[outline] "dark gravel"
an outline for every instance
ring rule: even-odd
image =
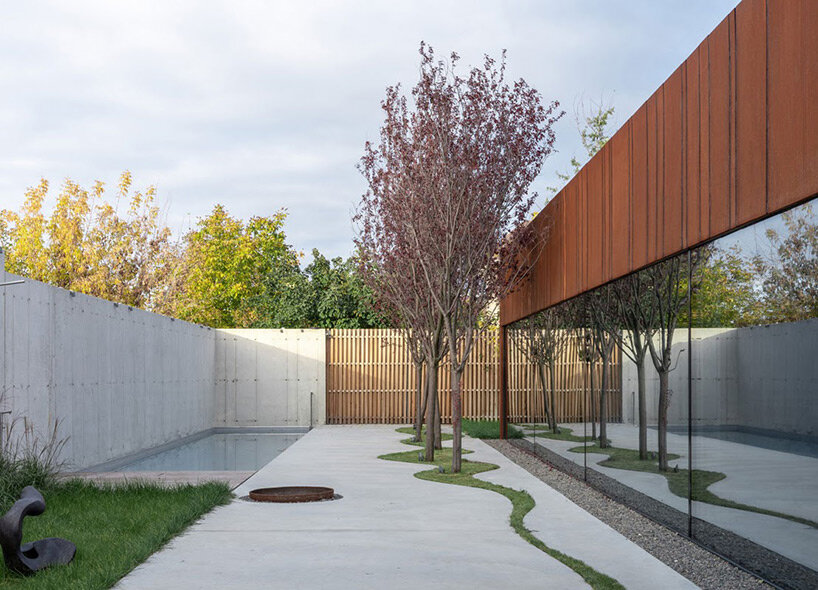
[[[587,511],[705,590],[752,589],[773,588],[762,580],[735,566],[684,537],[614,500],[578,479],[555,468],[539,458],[518,448],[507,441],[489,440],[484,441]]]

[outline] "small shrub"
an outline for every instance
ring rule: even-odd
[[[3,428],[2,437],[3,444],[0,450],[0,513],[5,512],[19,497],[20,493],[25,486],[31,485],[41,490],[48,488],[54,485],[62,465],[59,456],[67,440],[58,438],[58,423],[56,421],[46,437],[40,437],[29,422],[23,418],[13,420]]]

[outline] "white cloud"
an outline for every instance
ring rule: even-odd
[[[443,55],[454,49],[461,54],[464,66],[508,48],[510,74],[527,78],[549,100],[557,97],[569,111],[576,98],[614,91],[619,121],[623,122],[734,6],[737,0],[697,0],[672,5],[645,0],[557,2],[421,1],[411,2],[93,2],[77,0],[73,2],[23,2],[4,7],[0,27],[0,207],[18,207],[25,189],[44,175],[55,184],[67,176],[86,183],[98,178],[113,183],[124,168],[131,169],[139,186],[156,182],[169,205],[169,223],[179,229],[220,201],[236,215],[268,214],[284,206],[289,209],[288,234],[293,244],[307,252],[315,246],[333,256],[350,253],[352,230],[349,215],[365,186],[355,168],[364,142],[377,136],[384,87],[400,81],[407,88],[417,80],[418,42],[425,39]],[[571,113],[558,125],[558,149],[535,187],[541,194],[578,146]]]

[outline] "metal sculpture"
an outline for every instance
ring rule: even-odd
[[[7,569],[27,576],[51,565],[65,565],[72,561],[76,552],[76,546],[70,541],[59,538],[48,538],[21,545],[23,520],[27,516],[37,516],[43,513],[46,507],[42,494],[32,486],[27,486],[22,490],[21,497],[0,520],[0,544]]]

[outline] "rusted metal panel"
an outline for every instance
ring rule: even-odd
[[[578,265],[581,222],[579,215],[579,199],[578,182],[571,182],[564,190],[563,196],[564,214],[564,238],[565,252],[563,257],[564,265],[564,297],[568,297],[578,289],[580,283]]]
[[[708,39],[710,58],[709,76],[710,98],[709,151],[710,185],[709,198],[710,220],[710,231],[717,234],[726,231],[730,226],[731,187],[730,183],[731,153],[730,135],[732,126],[731,117],[731,93],[730,74],[731,66],[729,24],[726,18],[714,31]]]
[[[648,172],[648,127],[647,122],[648,112],[647,105],[643,105],[634,115],[631,120],[631,150],[630,167],[632,199],[631,204],[631,222],[630,226],[631,258],[630,270],[644,266],[650,261],[648,250],[648,227],[650,223],[650,218],[648,208],[649,177]]]
[[[683,89],[685,66],[683,65],[674,72],[664,84],[663,101],[663,115],[660,122],[663,133],[662,200],[662,211],[659,224],[661,251],[661,256],[667,256],[679,251],[683,246],[683,228],[684,218],[683,199],[685,180],[683,172],[683,160],[685,153]]]
[[[604,282],[603,265],[603,247],[604,227],[605,189],[603,181],[603,174],[604,152],[600,152],[599,157],[592,158],[583,169],[586,179],[585,191],[586,215],[586,224],[587,232],[585,238],[585,269],[586,273],[584,284],[600,284]]]
[[[813,0],[770,0],[768,9],[769,25],[769,183],[768,211],[772,212],[818,193],[818,33],[818,4]]]
[[[504,324],[545,308],[670,255],[705,242],[742,225],[776,213],[818,194],[818,45],[818,2],[811,0],[744,0],[708,37],[669,80],[646,101],[600,153],[574,178],[546,209],[554,214],[551,234],[529,283],[502,302],[501,317]]]
[[[551,232],[554,238],[549,247],[546,258],[548,266],[546,291],[548,302],[557,301],[563,299],[565,295],[565,275],[563,271],[564,265],[565,239],[564,199],[559,199],[554,205],[551,219],[552,225]]]
[[[736,84],[735,101],[736,132],[735,149],[736,184],[735,189],[735,223],[741,224],[764,215],[766,211],[766,124],[766,59],[766,0],[747,0],[736,8],[735,75]]]
[[[611,188],[610,197],[611,219],[611,235],[608,243],[611,265],[607,277],[621,276],[630,272],[629,263],[630,237],[632,233],[630,226],[631,218],[630,185],[631,176],[630,171],[630,153],[631,123],[627,122],[623,127],[609,142]]]
[[[660,95],[657,91],[647,102],[647,157],[646,161],[647,167],[647,223],[645,228],[646,236],[647,260],[657,260],[661,255],[658,245],[658,232],[661,221],[662,184],[661,173],[662,164],[661,135]]]
[[[700,105],[701,93],[699,82],[700,78],[701,50],[697,49],[687,61],[685,72],[684,97],[684,210],[685,227],[683,247],[698,242],[702,234],[701,221],[701,187],[700,183],[701,175],[701,139],[700,135],[701,127]]]
[[[699,66],[699,132],[698,136],[700,161],[699,170],[700,174],[698,190],[699,196],[699,224],[700,232],[697,242],[710,235],[710,149],[709,138],[710,118],[709,47],[706,41],[698,49],[700,59]],[[692,241],[687,245],[693,245]]]

